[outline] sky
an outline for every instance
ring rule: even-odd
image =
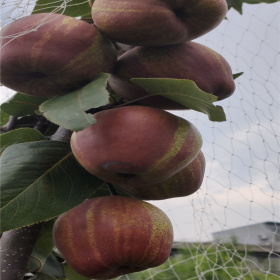
[[[194,194],[188,197],[150,202],[161,208],[170,218],[174,227],[176,241],[211,241],[213,232],[260,222],[271,221],[280,222],[279,150],[280,120],[279,73],[279,59],[278,55],[280,38],[279,31],[279,3],[273,4],[243,5],[243,16],[234,10],[229,11],[227,17],[215,30],[195,40],[211,48],[221,54],[230,64],[234,73],[245,72],[236,81],[236,91],[232,96],[225,100],[216,103],[224,108],[228,121],[221,123],[216,123],[209,121],[206,115],[188,110],[170,112],[188,120],[194,124],[202,134],[203,142],[202,150],[206,158],[206,170],[202,187]],[[1,102],[11,94],[8,89],[1,88]]]

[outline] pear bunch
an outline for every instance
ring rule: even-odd
[[[131,82],[131,78],[168,78],[193,80],[200,89],[206,92],[217,96],[219,101],[228,97],[235,91],[235,86],[230,65],[220,54],[205,46],[191,41],[209,32],[218,26],[225,17],[228,9],[226,0],[182,0],[178,1],[166,0],[146,0],[140,1],[128,0],[124,1],[114,0],[95,0],[92,6],[92,17],[95,25],[112,40],[118,43],[132,45],[133,47],[120,56],[109,80],[109,84],[113,91],[129,101],[142,99],[134,104],[172,110],[186,108],[163,97],[144,98],[150,94],[139,86]]]
[[[53,235],[56,246],[72,268],[83,276],[96,279],[107,279],[157,266],[166,261],[172,248],[173,230],[170,220],[160,209],[142,200],[160,200],[191,195],[201,187],[205,170],[205,160],[202,150],[202,138],[200,133],[192,123],[167,111],[171,109],[186,109],[181,105],[163,97],[149,97],[149,93],[142,88],[131,82],[131,78],[169,78],[193,80],[200,89],[217,96],[218,101],[228,97],[234,92],[235,87],[230,66],[226,60],[219,54],[207,47],[191,41],[203,35],[217,27],[225,17],[227,10],[227,0],[95,0],[92,6],[93,25],[64,15],[42,13],[21,18],[5,27],[1,32],[3,47],[1,53],[1,84],[27,95],[50,97],[62,95],[80,88],[92,81],[101,72],[111,73],[108,83],[110,90],[126,101],[135,102],[94,113],[97,123],[72,134],[70,142],[73,154],[79,163],[90,173],[128,195],[90,198],[58,218],[54,224]],[[121,45],[128,50],[118,57],[116,47]],[[12,34],[20,34],[12,39]]]
[[[72,150],[79,163],[89,172],[136,198],[147,200],[158,200],[190,195],[199,189],[202,183],[205,170],[205,159],[201,150],[202,142],[201,136],[192,124],[165,111],[166,110],[187,109],[182,105],[161,96],[149,97],[149,93],[144,89],[131,81],[132,78],[163,78],[186,79],[194,81],[201,90],[216,96],[218,101],[230,97],[235,89],[235,85],[230,65],[221,55],[206,46],[190,41],[203,35],[217,27],[225,17],[227,10],[227,2],[223,0],[187,0],[175,1],[161,0],[127,1],[107,0],[95,0],[92,6],[92,18],[95,25],[100,30],[111,40],[127,49],[124,54],[120,55],[108,81],[110,89],[125,100],[134,102],[132,106],[117,108],[95,114],[96,124],[72,135],[71,144]],[[114,123],[111,129],[104,129]]]

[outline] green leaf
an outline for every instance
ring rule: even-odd
[[[241,15],[242,13],[242,7],[243,3],[252,4],[257,4],[264,3],[269,4],[274,3],[280,1],[278,0],[227,0],[228,6],[230,8],[228,9],[233,8],[239,12]]]
[[[14,144],[26,142],[31,142],[35,141],[46,140],[45,136],[42,133],[35,129],[29,128],[22,128],[14,130],[13,130],[6,133],[0,135],[0,141],[1,145],[0,150],[0,154],[8,147]]]
[[[243,1],[241,0],[227,0],[228,4],[228,8],[231,9],[229,8],[234,8],[236,10],[241,14],[242,14],[242,9]]]
[[[54,243],[52,235],[52,230],[54,222],[54,220],[50,220],[50,221],[44,223],[44,224],[37,239],[35,244],[30,258],[28,268],[29,266],[29,271],[32,272],[41,269],[45,264],[47,259],[51,254],[54,247]],[[42,272],[46,272],[48,271],[44,271]]]
[[[59,260],[58,260],[54,254],[51,254],[47,259],[45,264],[42,269],[41,272],[51,275],[60,279],[64,278],[65,274],[64,271],[63,266]]]
[[[73,0],[71,1],[57,0],[59,1],[51,0],[53,1],[47,0],[37,0],[36,4],[33,10],[32,14],[43,13],[51,13],[53,12],[66,15],[73,17],[76,17],[83,16],[91,14],[91,9],[89,5],[88,1]]]
[[[13,96],[7,101],[1,105],[1,110],[2,110],[8,114],[17,117],[21,117],[25,116],[32,115],[37,111],[40,104],[44,102],[48,98],[41,97],[37,97],[23,94],[19,93],[17,93]]]
[[[233,78],[234,80],[243,75],[245,73],[243,72],[238,72],[240,73],[233,74]]]
[[[84,87],[78,90],[72,92],[68,94],[52,98],[48,100],[41,105],[39,109],[48,120],[70,130],[77,131],[81,130],[88,126],[93,125],[96,121],[93,116],[94,115],[84,112],[90,109],[95,108],[109,104],[109,94],[106,88],[109,74],[101,74],[96,77],[94,81],[88,84]]]
[[[65,274],[65,278],[62,280],[90,280],[90,278],[87,278],[80,275],[73,270],[69,265],[65,263],[66,264],[63,264]]]
[[[187,108],[191,109],[207,114],[211,121],[217,121],[221,122],[226,120],[225,114],[221,106],[215,106],[211,103],[217,101],[217,97],[211,94],[206,93],[199,89],[195,83],[191,80],[177,79],[155,78],[135,78],[131,81],[147,90],[146,91],[150,93],[149,97],[150,96],[160,95],[183,105]]]
[[[2,110],[0,110],[0,126],[4,126],[9,120],[10,115],[5,112]]]
[[[1,231],[4,231],[30,225],[42,221],[49,220],[71,209],[93,195],[94,191],[104,182],[90,174],[78,164],[72,154],[70,146],[68,143],[53,141],[40,141],[38,142],[22,143],[13,145],[4,150],[0,159],[1,168],[0,172],[1,178],[1,195],[0,199],[1,205]]]

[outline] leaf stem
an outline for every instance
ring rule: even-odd
[[[85,113],[94,114],[98,112],[106,110],[111,109],[114,107],[114,104],[108,104],[108,105],[97,107],[99,108],[93,108],[86,111],[87,112]]]
[[[117,104],[117,106],[115,106],[116,108],[125,106],[134,105],[138,105],[134,103],[136,103],[143,100],[148,99],[155,96],[159,95],[161,94],[148,94],[144,96],[133,100],[121,103],[122,104]]]

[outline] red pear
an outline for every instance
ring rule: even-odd
[[[178,1],[170,0],[140,0],[142,1],[132,0],[121,1],[115,0],[95,0],[92,7],[92,17],[97,27],[109,37],[115,41],[130,45],[149,46],[167,45],[180,43],[186,41],[192,40],[210,31],[219,25],[225,17],[228,8],[226,0],[182,0]]]
[[[108,197],[100,197],[87,200],[81,204],[60,216],[56,221],[53,228],[53,237],[56,246],[67,262],[77,273],[88,278],[101,279],[110,279],[125,274],[140,271],[152,267],[158,266],[166,261],[170,254],[173,242],[173,228],[171,222],[165,213],[157,207],[146,202],[127,197],[110,196]]]
[[[150,95],[143,88],[131,82],[131,78],[163,78],[186,79],[194,81],[199,88],[206,92],[217,96],[219,101],[228,97],[235,91],[235,85],[232,74],[231,68],[227,61],[219,54],[213,50],[203,45],[192,42],[170,46],[154,47],[136,47],[128,51],[120,56],[112,74],[109,80],[109,84],[113,91],[129,101]],[[136,104],[141,105],[151,106],[164,109],[185,109],[185,107],[160,96],[148,98]]]
[[[111,72],[116,62],[116,51],[113,45],[95,26],[71,17],[57,14],[42,13],[28,16],[18,19],[3,28],[1,34],[2,42],[1,57],[1,83],[5,86],[19,92],[30,95],[50,97],[67,93],[82,87],[91,81],[98,74],[102,72]]]
[[[139,186],[155,184],[167,179],[178,172],[192,161],[198,154],[202,145],[202,139],[198,130],[188,121],[163,110],[149,107],[139,106],[127,106],[103,111],[95,114],[97,123],[90,126],[78,132],[73,133],[71,139],[71,145],[73,153],[80,164],[89,172],[107,182],[121,186]]]
[[[201,151],[194,160],[180,171],[171,177],[164,181],[154,185],[148,186],[132,186],[120,187],[120,189],[130,195],[139,199],[148,200],[160,200],[178,197],[188,196],[196,192],[200,188],[203,181],[204,174],[205,170],[205,160],[204,156]]]

